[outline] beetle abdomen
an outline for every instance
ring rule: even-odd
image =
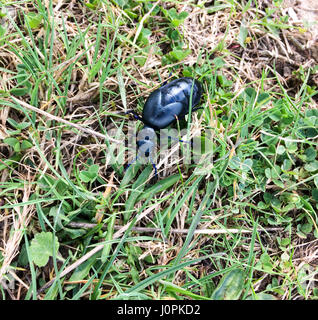
[[[189,107],[191,93],[191,89],[193,90],[192,97],[192,107],[199,103],[201,95],[201,86],[198,81],[191,78],[181,78],[173,81],[160,88],[162,93],[162,101],[163,105],[167,105],[174,102],[181,102]],[[193,89],[191,88],[193,84]]]
[[[188,113],[191,94],[192,90],[192,99],[191,108],[198,104],[200,100],[202,91],[200,83],[194,79],[186,77],[174,80],[151,93],[144,107],[142,117],[144,123],[149,126],[157,130],[166,127],[176,120],[176,117],[182,117]]]

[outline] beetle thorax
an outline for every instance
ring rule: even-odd
[[[155,145],[156,141],[156,134],[154,129],[146,126],[138,133],[137,139],[138,153],[139,154],[145,157],[149,157],[154,150]]]

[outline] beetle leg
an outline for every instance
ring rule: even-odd
[[[126,166],[125,171],[136,161],[138,160],[138,156],[137,156]]]
[[[191,145],[192,147],[193,145],[192,139],[191,141],[187,141],[180,139],[169,136],[167,137],[170,138],[172,140],[177,141],[183,143],[187,143]]]
[[[193,108],[191,112],[196,111],[200,109],[204,109],[204,107],[196,107],[194,108]]]
[[[158,174],[157,169],[155,163],[154,163],[152,158],[150,154],[150,160],[153,167],[155,171],[155,176],[158,180]]]

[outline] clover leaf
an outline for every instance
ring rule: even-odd
[[[80,179],[85,183],[92,182],[98,177],[99,166],[96,164],[94,164],[89,166],[88,170],[82,170],[79,175]]]
[[[58,238],[55,236],[53,236],[52,232],[42,232],[37,234],[36,234],[34,238],[31,242],[30,248],[29,249],[30,255],[32,260],[37,266],[42,267],[46,265],[48,261],[50,256],[57,255],[59,246]]]

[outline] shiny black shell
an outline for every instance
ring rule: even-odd
[[[198,104],[200,100],[202,92],[202,88],[200,82],[192,78],[184,77],[172,81],[159,88],[150,94],[144,106],[142,116],[142,120],[146,126],[150,127],[156,130],[165,128],[175,121],[176,117],[181,118],[189,113],[189,107],[191,92],[192,89],[192,108]]]

